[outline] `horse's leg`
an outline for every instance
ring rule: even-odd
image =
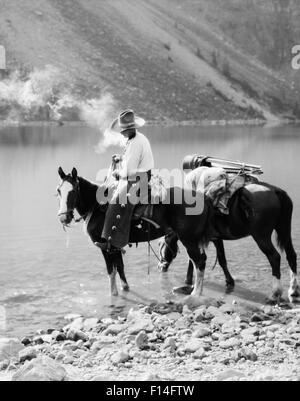
[[[224,244],[222,239],[217,239],[219,240],[214,240],[213,242],[215,246],[217,254],[217,258],[220,265],[223,270],[225,276],[226,282],[226,292],[230,292],[234,289],[235,283],[229,271],[227,266],[227,262],[225,254]]]
[[[291,271],[290,287],[289,288],[288,294],[290,302],[294,302],[299,300],[300,296],[300,288],[297,277],[297,256],[293,246],[291,238],[287,241],[287,242],[284,248],[286,253],[287,258]]]
[[[129,291],[129,285],[128,285],[124,270],[124,266],[123,259],[121,251],[119,251],[115,253],[114,266],[116,266],[121,282],[121,284],[123,291]]]
[[[268,259],[272,268],[273,284],[272,294],[271,297],[271,301],[275,301],[278,302],[282,296],[283,290],[281,282],[280,262],[281,260],[280,254],[278,253],[271,240],[271,234],[269,234],[264,237],[260,235],[253,235],[256,242],[261,250],[266,256]]]
[[[117,286],[116,281],[117,268],[114,266],[112,254],[109,253],[105,251],[102,251],[106,264],[108,275],[109,276],[110,288],[111,296],[117,296],[118,294]]]
[[[293,203],[289,196],[283,191],[277,190],[276,195],[278,196],[280,203],[280,214],[275,229],[277,233],[277,238],[279,247],[283,250],[285,250],[287,260],[291,270],[291,274],[290,285],[288,292],[289,299],[291,302],[298,301],[300,297],[300,287],[298,283],[297,274],[297,256],[293,246],[291,235],[292,218],[293,210]]]
[[[189,257],[193,264],[195,272],[195,281],[194,288],[191,295],[194,296],[201,296],[203,288],[204,280],[204,274],[206,262],[207,257],[204,251],[200,252],[200,250],[198,246],[191,247],[190,245],[186,246]]]
[[[227,292],[231,292],[234,288],[235,284],[234,280],[231,275],[228,269],[223,240],[219,239],[218,240],[214,240],[213,242],[216,248],[217,256],[218,261],[223,270],[225,276]],[[187,285],[193,285],[193,275],[194,267],[193,263],[190,259],[189,262],[186,279],[185,282]]]
[[[194,285],[193,284],[193,279],[194,265],[190,258],[189,261],[187,272],[185,283],[186,284],[190,286]]]

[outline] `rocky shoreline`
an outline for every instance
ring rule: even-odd
[[[204,297],[201,302],[184,304],[178,303],[155,304],[130,310],[126,317],[98,319],[94,318],[86,319],[78,315],[66,315],[66,326],[57,330],[51,329],[39,331],[34,337],[26,337],[21,340],[13,339],[0,339],[0,381],[123,381],[175,381],[179,380],[196,381],[300,381],[300,309],[284,309],[272,306],[255,307],[251,305],[247,308],[235,302],[231,304]]]

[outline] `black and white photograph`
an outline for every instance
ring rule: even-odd
[[[260,382],[300,380],[300,286],[297,270],[297,254],[300,248],[300,185],[300,2],[296,0],[0,0],[0,381],[101,382],[98,395],[104,398],[123,397],[130,399],[171,398],[200,398],[200,382]]]

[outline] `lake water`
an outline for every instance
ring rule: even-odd
[[[147,244],[129,249],[125,256],[125,268],[131,291],[127,294],[120,293],[119,298],[110,298],[108,280],[105,265],[101,254],[83,233],[81,223],[69,231],[69,244],[57,217],[57,199],[53,196],[59,180],[56,169],[61,165],[67,173],[76,165],[80,175],[93,181],[98,170],[109,165],[111,158],[119,149],[111,148],[104,154],[95,153],[95,148],[100,136],[96,130],[82,127],[26,127],[22,128],[4,128],[0,130],[0,165],[1,177],[0,194],[1,198],[0,217],[0,334],[22,336],[40,328],[55,327],[62,322],[62,317],[69,313],[81,313],[87,316],[104,316],[121,313],[134,305],[172,299],[172,287],[183,284],[186,272],[187,258],[183,248],[167,274],[163,275],[157,271],[155,256],[150,256],[150,274],[148,274]],[[197,153],[263,165],[264,180],[286,189],[294,201],[293,237],[296,251],[300,244],[300,189],[299,184],[300,128],[291,126],[271,128],[255,127],[198,127],[148,127],[143,130],[151,140],[157,168],[180,168],[184,155]],[[229,268],[236,280],[236,289],[233,295],[248,300],[262,302],[270,289],[271,270],[266,259],[250,237],[239,241],[225,243]],[[212,271],[215,259],[214,247],[209,247],[204,294],[224,294],[225,284],[222,271],[219,267]],[[283,282],[287,291],[289,270],[284,256],[282,262]],[[152,245],[157,249],[156,242]]]

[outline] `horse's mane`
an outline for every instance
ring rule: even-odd
[[[78,177],[79,183],[81,185],[91,188],[99,188],[99,184],[96,183],[88,180],[82,177]]]

